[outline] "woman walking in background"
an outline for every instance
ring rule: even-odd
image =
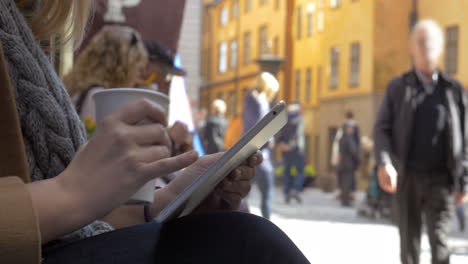
[[[252,90],[248,93],[244,99],[243,126],[243,131],[245,133],[270,111],[270,104],[276,96],[279,90],[279,83],[275,77],[271,74],[263,71],[259,76],[252,87]],[[274,170],[271,155],[271,150],[273,146],[273,141],[271,139],[261,150],[264,160],[262,164],[256,168],[256,176],[255,180],[261,193],[261,208],[262,216],[269,219],[271,214],[271,207],[274,191]]]

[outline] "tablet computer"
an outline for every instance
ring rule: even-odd
[[[249,157],[268,142],[271,138],[283,128],[287,122],[287,112],[284,102],[280,102],[265,116],[259,121],[246,133],[242,136],[240,140],[209,168],[194,182],[189,186],[158,215],[156,221],[160,223],[166,222],[174,218],[185,216],[189,214],[200,205],[215,188],[231,171],[239,166]]]

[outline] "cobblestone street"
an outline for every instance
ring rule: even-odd
[[[304,194],[304,201],[301,206],[293,203],[289,206],[284,203],[282,193],[277,188],[274,203],[272,221],[288,234],[304,253],[311,263],[328,264],[358,263],[365,264],[399,264],[399,240],[396,228],[385,221],[371,220],[357,216],[356,208],[342,208],[334,198],[335,193],[324,193],[320,191],[308,189]],[[458,233],[454,222],[450,239],[450,245],[453,253],[451,261],[452,264],[468,264],[468,233]],[[259,193],[254,186],[249,202],[253,213],[260,214],[259,205]],[[423,240],[422,264],[430,264],[430,250],[426,236]],[[358,201],[362,200],[363,194],[359,194]]]

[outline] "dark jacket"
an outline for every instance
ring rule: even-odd
[[[377,165],[393,164],[399,173],[400,180],[404,177],[412,132],[416,107],[416,97],[418,87],[422,85],[417,77],[415,72],[411,71],[400,76],[391,81],[389,84],[378,114],[374,129],[375,148]],[[448,167],[455,187],[457,191],[465,191],[465,176],[467,172],[468,151],[467,146],[468,133],[467,128],[468,123],[467,106],[467,98],[461,84],[457,81],[440,72],[437,89],[441,88],[445,90],[445,99],[449,114],[447,141],[448,145],[447,152]]]
[[[344,132],[339,142],[339,156],[338,171],[342,172],[345,171],[355,171],[359,164],[359,148],[354,136],[354,134],[351,135]]]
[[[211,154],[220,152],[224,151],[224,139],[225,133],[227,126],[227,122],[224,116],[218,114],[216,115],[212,115],[208,117],[205,127],[203,135],[204,139],[204,145],[206,154]]]
[[[282,130],[277,139],[278,142],[286,144],[290,147],[290,152],[298,152],[304,155],[305,149],[305,144],[304,123],[302,114],[298,111],[290,111],[288,114],[288,122]]]

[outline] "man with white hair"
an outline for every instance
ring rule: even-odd
[[[401,244],[401,260],[403,264],[419,264],[422,223],[426,223],[431,249],[433,264],[450,263],[450,255],[447,245],[447,238],[450,226],[450,219],[453,203],[452,198],[454,193],[457,205],[462,203],[465,196],[465,175],[467,175],[468,147],[468,124],[467,101],[462,84],[440,71],[438,65],[443,45],[443,34],[437,23],[431,20],[423,20],[416,25],[412,31],[410,44],[414,66],[413,70],[394,79],[388,85],[374,128],[376,159],[379,166],[378,176],[381,187],[388,192],[396,194],[398,222]]]
[[[221,99],[217,99],[212,102],[211,109],[211,114],[208,118],[206,122],[205,129],[203,134],[204,140],[204,146],[206,154],[212,154],[224,151],[224,141],[225,133],[227,125],[227,121],[225,117],[227,107],[225,102]]]

